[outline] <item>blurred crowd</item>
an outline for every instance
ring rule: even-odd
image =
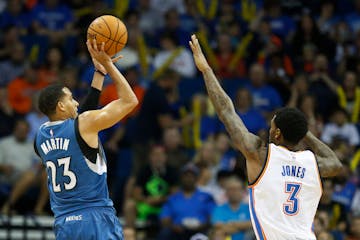
[[[251,132],[267,140],[269,123],[275,111],[283,106],[296,107],[305,113],[312,132],[334,149],[344,166],[343,172],[334,179],[323,179],[323,194],[314,223],[314,231],[319,240],[360,240],[360,137],[360,0],[170,0],[0,0],[0,200],[2,214],[16,213],[50,214],[46,184],[46,175],[33,150],[33,138],[39,126],[48,120],[36,107],[38,91],[49,84],[61,82],[70,89],[77,100],[81,101],[89,88],[94,69],[85,44],[87,26],[99,15],[112,14],[123,20],[128,29],[128,43],[121,53],[124,57],[115,64],[125,76],[139,99],[140,105],[117,126],[100,133],[108,161],[108,180],[110,193],[119,216],[124,220],[126,239],[188,239],[247,240],[254,239],[247,202],[245,161],[241,153],[235,151],[222,123],[218,119],[207,96],[203,81],[194,64],[188,42],[192,33],[196,33],[210,64],[222,85],[233,101],[239,116]],[[116,87],[106,76],[99,106],[103,106],[117,98]]]

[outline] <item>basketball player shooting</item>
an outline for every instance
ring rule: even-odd
[[[246,157],[247,172],[249,184],[249,205],[252,223],[257,239],[282,240],[316,240],[315,235],[312,230],[312,224],[322,192],[321,177],[330,177],[336,175],[343,167],[334,152],[326,145],[318,139],[308,130],[306,118],[299,110],[291,108],[284,108],[278,111],[272,118],[269,133],[269,143],[265,143],[257,136],[249,132],[235,111],[232,101],[222,88],[203,54],[196,35],[192,35],[190,45],[197,68],[201,71],[204,78],[208,94],[220,119],[224,124],[231,137],[234,146]],[[298,151],[300,141],[304,141],[310,150],[304,151]]]
[[[54,231],[57,240],[80,239],[114,239],[123,240],[121,227],[108,192],[106,176],[107,171],[105,155],[98,136],[98,132],[112,126],[134,109],[138,102],[136,97],[124,76],[117,69],[109,56],[104,50],[105,43],[100,44],[101,48],[97,48],[96,40],[87,40],[87,46],[96,68],[102,73],[95,72],[92,86],[101,91],[104,74],[109,74],[115,84],[119,98],[113,101],[101,109],[97,110],[91,110],[97,108],[97,101],[99,93],[91,99],[87,99],[89,103],[84,107],[85,113],[77,114],[78,103],[73,98],[69,89],[60,85],[52,85],[42,90],[39,99],[39,108],[50,120],[39,128],[34,144],[35,150],[42,160],[47,169],[51,208],[55,216]]]

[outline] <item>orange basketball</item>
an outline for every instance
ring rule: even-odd
[[[114,16],[110,15],[104,15],[95,19],[89,26],[87,32],[87,38],[91,40],[95,38],[97,42],[99,49],[103,41],[105,44],[104,48],[106,53],[113,56],[121,50],[122,50],[126,43],[128,38],[127,29],[125,25],[121,20]]]

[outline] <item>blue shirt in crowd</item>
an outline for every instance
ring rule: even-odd
[[[257,88],[250,85],[248,85],[247,88],[251,93],[253,96],[253,102],[255,109],[256,109],[262,112],[270,112],[282,106],[283,104],[282,100],[279,94],[273,87],[265,85],[266,86],[259,87]]]
[[[212,224],[221,223],[227,223],[236,221],[237,222],[241,222],[250,221],[250,215],[249,208],[248,204],[242,203],[240,204],[238,209],[235,211],[230,207],[229,203],[227,203],[220,206],[217,206],[214,210],[212,214],[211,221]],[[233,240],[243,240],[245,235],[244,232],[239,232],[237,233],[232,235],[231,238]]]
[[[202,224],[208,223],[210,219],[213,210],[215,206],[215,203],[213,198],[210,194],[203,192],[197,189],[192,196],[188,197],[185,196],[182,191],[178,191],[178,192],[170,196],[168,200],[164,205],[160,214],[161,219],[167,218],[171,219],[173,224],[178,225],[183,225],[187,221],[197,221]]]

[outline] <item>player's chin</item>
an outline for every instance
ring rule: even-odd
[[[79,115],[77,111],[77,108],[73,115],[74,120],[78,115]]]

